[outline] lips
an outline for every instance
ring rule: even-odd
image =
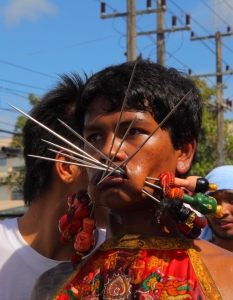
[[[124,174],[120,174],[120,176],[118,172],[117,174],[112,173],[110,176],[106,177],[102,183],[116,183],[121,182],[127,179],[126,169],[125,171],[124,169],[125,173]],[[92,185],[97,185],[102,178],[103,178],[103,171],[97,171],[93,176],[90,181]],[[107,172],[104,176],[104,178],[107,174]]]
[[[222,229],[227,229],[233,226],[233,221],[231,220],[219,220],[215,223]]]

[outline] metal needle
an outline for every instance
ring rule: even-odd
[[[95,147],[79,134],[75,131],[69,126],[65,123],[59,119],[57,120],[61,122],[61,124],[62,124],[81,140],[95,151],[98,153],[104,158],[108,161],[111,160],[106,156],[100,151]],[[124,172],[121,168],[121,172],[123,172],[124,174]],[[118,166],[115,163],[113,164],[116,166]]]
[[[145,185],[152,187],[159,188],[157,189],[162,189],[160,186],[153,184],[149,182],[145,181]]]
[[[130,124],[122,139],[121,140],[121,141],[111,160],[108,165],[108,167],[103,174],[104,175],[102,176],[103,178],[106,173],[110,168],[111,164],[115,158],[118,152],[126,137],[134,122],[136,118],[137,117],[135,117]]]
[[[132,73],[130,79],[126,92],[121,108],[120,114],[117,122],[113,138],[112,142],[110,147],[109,154],[110,155],[115,139],[117,133],[119,128],[121,117],[122,119],[122,114],[123,114],[126,103],[128,96],[133,80],[134,75],[136,70],[137,62],[138,59],[136,59]]]
[[[84,155],[81,154],[64,147],[51,142],[43,139],[41,140],[56,147],[60,149],[66,150],[68,152],[72,153],[77,156],[80,157],[84,158],[86,160],[82,160],[87,163],[88,162],[92,162],[93,165],[97,165],[102,166],[105,170],[107,167],[108,166],[104,164],[93,158],[93,159],[90,158],[85,155],[86,153],[84,152]],[[111,170],[113,169],[112,167]]]
[[[148,192],[144,189],[142,189],[142,192],[151,198],[159,203],[160,203],[160,201]]]
[[[146,179],[158,181],[161,180],[159,178],[151,177],[147,177]]]
[[[137,149],[124,161],[115,168],[115,170],[116,170],[121,167],[127,164],[130,159],[138,152],[151,137],[167,120],[184,101],[188,96],[191,92],[193,90],[190,90],[178,103],[168,114],[160,123],[152,132],[145,140],[138,149]],[[98,184],[99,184],[109,176],[113,173],[114,173],[114,170],[113,170],[106,176],[100,180]]]
[[[58,151],[53,149],[47,149],[50,151],[61,155],[61,156],[69,158],[73,160],[81,162],[81,163],[93,166],[99,166],[95,164],[81,159],[75,157],[67,154],[63,152]],[[106,166],[105,166],[106,168],[108,167]],[[102,168],[104,169],[103,166]]]
[[[68,144],[79,151],[83,152],[89,157],[93,159],[94,158],[87,153],[81,149],[77,146],[72,143],[60,135],[56,133],[56,132],[52,130],[48,127],[38,121],[32,117],[21,110],[10,104],[9,104],[11,107],[20,112],[20,113],[24,115],[31,120],[36,123],[43,128],[50,132],[54,135]]]
[[[72,162],[65,161],[51,158],[40,156],[30,154],[27,156],[32,157],[33,157],[45,160],[57,162],[61,162],[61,163],[74,165],[83,167],[88,168],[103,170],[104,170],[106,169],[97,166],[93,166],[89,165],[80,164]]]

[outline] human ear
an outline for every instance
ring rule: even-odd
[[[196,148],[196,142],[194,139],[191,143],[187,143],[182,145],[179,150],[180,152],[177,163],[176,171],[180,174],[184,174],[188,172],[191,166],[194,155]]]
[[[64,153],[69,155],[73,155],[69,153],[69,152],[61,150],[58,154],[57,152],[55,159],[62,161],[64,161],[64,163],[60,162],[55,162],[55,168],[57,173],[60,178],[64,183],[69,184],[73,183],[74,181],[80,173],[80,169],[77,166],[65,163],[65,162],[69,162],[73,160],[72,159],[65,157],[61,154]]]

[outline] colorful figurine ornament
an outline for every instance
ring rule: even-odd
[[[58,226],[61,233],[61,241],[66,243],[71,241],[74,242],[74,246],[75,252],[72,256],[71,259],[74,268],[76,268],[83,256],[88,254],[95,242],[93,236],[95,228],[95,222],[94,218],[90,218],[91,213],[92,209],[92,204],[88,194],[86,190],[82,190],[77,193],[74,193],[69,196],[67,201],[68,203],[68,213],[62,216],[60,220]]]
[[[220,205],[217,205],[217,202],[215,198],[204,195],[208,190],[214,192],[217,188],[216,184],[211,184],[204,178],[196,176],[190,176],[185,179],[177,178],[174,174],[167,172],[162,172],[158,178],[154,178],[156,186],[160,187],[162,192],[160,200],[156,208],[155,215],[159,223],[162,215],[169,215],[173,218],[181,232],[188,237],[193,239],[198,237],[200,234],[202,229],[207,225],[207,219],[203,216],[199,216],[190,208],[184,205],[184,203],[189,204],[190,206],[204,215],[214,215],[217,217],[222,217],[222,209]],[[75,253],[71,257],[72,265],[76,268],[83,256],[89,254],[95,242],[94,239],[94,232],[96,224],[94,218],[90,217],[93,206],[86,190],[82,190],[76,193],[71,194],[68,198],[68,212],[66,215],[62,216],[59,222],[59,229],[62,235],[60,239],[64,242],[74,242]]]
[[[207,221],[205,217],[199,216],[191,209],[183,205],[185,203],[190,205],[190,206],[204,215],[214,215],[219,218],[222,217],[222,208],[219,204],[218,206],[215,198],[204,195],[208,190],[212,192],[217,191],[217,185],[211,184],[204,178],[196,176],[190,176],[185,179],[177,178],[174,174],[167,172],[162,172],[154,183],[162,187],[162,198],[157,208],[156,213],[157,220],[160,221],[161,216],[164,214],[168,214],[175,220],[180,231],[185,235],[191,238],[197,238],[200,234],[202,229],[207,225]]]

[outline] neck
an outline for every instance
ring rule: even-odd
[[[117,236],[121,236],[127,234],[139,234],[147,236],[173,237],[183,237],[177,227],[175,223],[171,218],[167,216],[159,223],[157,223],[153,210],[148,210],[142,211],[143,210],[139,211],[119,212],[108,211],[107,218],[107,238]]]
[[[48,258],[56,260],[70,260],[70,257],[73,252],[73,244],[69,243],[65,244],[60,241],[60,237],[61,235],[58,228],[58,222],[62,215],[67,214],[67,199],[68,195],[64,192],[59,195],[56,193],[50,193],[32,203],[23,217],[19,219],[18,223],[20,232],[25,241],[36,251],[42,255]]]
[[[233,252],[233,240],[227,240],[219,239],[218,237],[215,237],[214,241],[213,239],[213,244],[215,244],[215,245],[227,250],[231,252]]]

